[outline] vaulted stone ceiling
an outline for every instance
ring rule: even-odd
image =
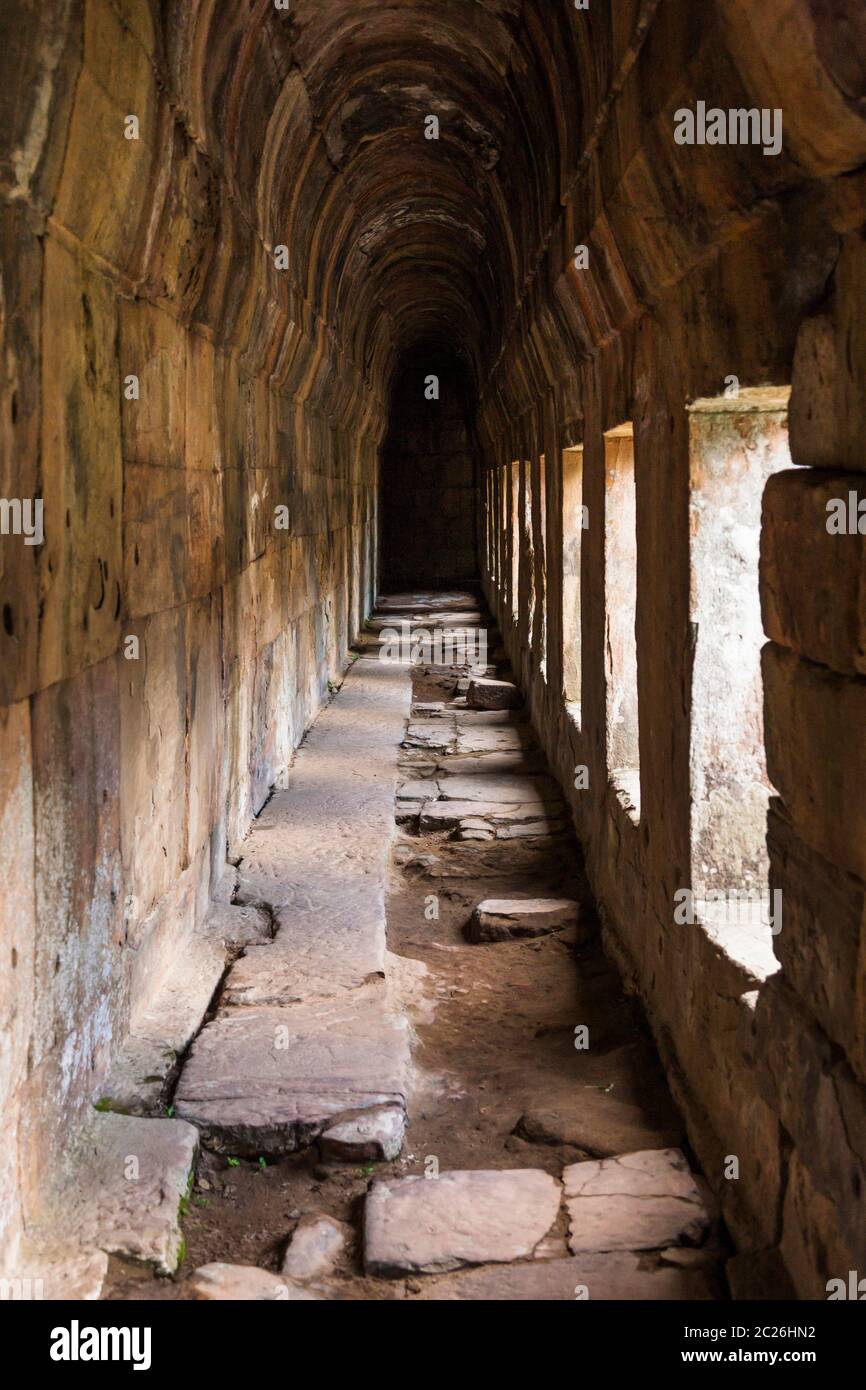
[[[178,90],[191,93],[190,125],[206,134],[207,147],[222,150],[244,203],[257,208],[262,233],[273,244],[285,243],[311,305],[326,322],[340,325],[340,338],[355,358],[380,379],[398,352],[423,336],[456,346],[480,376],[490,364],[559,207],[559,173],[581,141],[580,92],[606,50],[598,35],[603,16],[578,16],[585,47],[592,29],[592,62],[582,60],[568,7],[526,4],[521,0],[403,0],[390,6],[366,0],[294,0],[289,11],[274,13],[271,3],[232,7],[189,4],[178,9],[172,59]],[[439,117],[440,139],[425,139],[425,119]]]

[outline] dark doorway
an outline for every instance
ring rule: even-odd
[[[383,446],[381,482],[382,511],[380,571],[382,591],[471,582],[478,576],[477,513],[477,460],[474,389],[468,373],[456,354],[435,346],[416,345],[400,362],[393,381],[388,432]]]

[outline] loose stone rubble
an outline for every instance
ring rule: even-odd
[[[474,677],[470,680],[467,692],[467,702],[470,707],[481,710],[515,709],[523,702],[519,690],[513,683],[488,678]]]
[[[347,1229],[340,1223],[328,1217],[307,1217],[297,1226],[286,1251],[282,1266],[282,1275],[299,1282],[322,1278],[331,1272],[346,1248],[348,1237]]]
[[[579,903],[566,899],[535,899],[519,900],[485,899],[476,907],[467,926],[467,937],[472,942],[501,941],[534,937],[577,924],[580,911]]]

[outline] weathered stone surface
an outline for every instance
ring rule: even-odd
[[[571,899],[486,899],[477,905],[467,925],[466,932],[468,939],[473,942],[504,941],[537,936],[578,924],[579,905]]]
[[[354,664],[336,700],[323,711],[296,758],[287,789],[276,791],[244,842],[237,899],[252,904],[268,904],[278,925],[273,943],[250,951],[232,967],[226,983],[225,1003],[256,1004],[331,997],[383,973],[385,945],[385,869],[394,835],[394,798],[398,742],[409,705],[410,687],[403,670],[362,659]]]
[[[662,1149],[644,1151],[570,1165],[562,1173],[570,1221],[569,1246],[572,1253],[652,1249],[683,1243],[698,1244],[707,1231],[710,1218],[681,1150]]]
[[[518,1121],[516,1132],[531,1142],[574,1146],[596,1157],[605,1158],[651,1149],[663,1149],[676,1146],[683,1138],[682,1127],[659,1128],[638,1106],[627,1104],[589,1087],[585,1087],[570,1094],[568,1104],[562,1103],[554,1107],[540,1107],[527,1110]]]
[[[358,1117],[344,1119],[323,1132],[320,1142],[322,1157],[339,1159],[345,1161],[390,1161],[397,1158],[402,1148],[406,1125],[406,1115],[403,1107],[391,1106],[374,1109]]]
[[[228,1011],[206,1026],[195,1042],[175,1093],[175,1114],[196,1124],[210,1145],[227,1152],[256,1155],[289,1153],[311,1142],[345,1114],[383,1105],[405,1106],[409,1063],[408,1027],[404,1018],[386,1012],[382,1001],[375,997],[359,999],[351,995],[342,1001],[278,1008],[252,1007]]]
[[[489,709],[493,710],[518,708],[522,703],[522,697],[518,687],[510,682],[493,679],[484,679],[475,677],[470,681],[467,693],[467,701],[470,707],[477,709]]]
[[[270,918],[267,913],[258,908],[225,903],[214,905],[203,924],[203,933],[209,937],[220,941],[229,947],[244,947],[269,942],[272,934]]]
[[[768,776],[783,798],[798,834],[840,868],[866,879],[866,802],[861,793],[866,780],[866,682],[834,673],[821,666],[803,660],[773,643],[763,649],[763,670],[765,689]]]
[[[862,494],[862,474],[823,470],[788,470],[770,478],[764,495],[761,543],[761,589],[764,629],[771,640],[840,673],[866,674],[866,539],[861,535],[828,533],[828,504],[841,499],[847,511],[851,492],[857,500]]]
[[[422,1301],[607,1301],[705,1301],[719,1297],[717,1282],[707,1270],[685,1271],[663,1266],[656,1268],[642,1267],[640,1256],[629,1253],[586,1254],[575,1257],[475,1270],[432,1281],[417,1296]]]
[[[439,752],[449,751],[455,738],[453,726],[448,719],[423,721],[413,720],[408,724],[403,742],[405,747],[430,749]]]
[[[51,1301],[95,1301],[101,1298],[109,1267],[109,1256],[102,1250],[81,1251],[74,1247],[65,1248],[54,1246],[44,1249],[25,1245],[16,1259],[14,1271],[0,1270],[0,1278],[5,1277],[10,1281],[10,1300],[35,1298]],[[16,1279],[22,1281],[21,1287],[15,1284]]]
[[[496,831],[496,839],[518,839],[534,837],[552,837],[566,828],[567,822],[558,820],[545,819],[541,820],[534,820],[521,824],[499,826]]]
[[[475,822],[482,821],[494,827],[504,827],[546,821],[550,804],[538,801],[520,803],[508,802],[497,802],[441,800],[424,803],[421,811],[419,824],[421,831],[442,831],[450,829],[467,820]]]
[[[324,1296],[291,1281],[285,1274],[277,1275],[256,1267],[217,1262],[199,1267],[184,1288],[185,1298],[201,1301],[321,1301]]]
[[[494,774],[487,776],[480,774],[473,776],[451,776],[443,779],[437,790],[430,794],[433,798],[438,794],[447,799],[461,801],[481,801],[491,803],[524,803],[538,801],[562,805],[561,794],[558,786],[552,778],[545,776],[519,777]]]
[[[329,1274],[340,1258],[347,1244],[348,1230],[343,1224],[327,1216],[303,1217],[292,1236],[283,1260],[282,1274],[291,1280],[302,1282],[324,1277]]]
[[[525,1170],[447,1172],[434,1179],[415,1177],[375,1182],[367,1198],[365,1209],[365,1266],[370,1273],[392,1275],[410,1271],[433,1273],[456,1269],[462,1265],[509,1261],[528,1258],[556,1220],[561,1192],[555,1180],[539,1170]]]
[[[426,592],[418,591],[383,594],[378,598],[377,607],[384,612],[401,611],[406,614],[429,614],[451,611],[473,611],[477,609],[477,595],[465,590],[443,590],[437,589]]]
[[[174,1272],[182,1255],[181,1203],[188,1193],[198,1146],[198,1135],[194,1127],[177,1119],[149,1119],[111,1114],[95,1115],[74,1151],[62,1222],[64,1230],[85,1247],[151,1265],[157,1273],[166,1275]]]
[[[866,1096],[844,1059],[840,1058],[818,1026],[802,1015],[797,999],[779,975],[763,988],[755,1008],[753,1038],[743,1037],[744,1051],[754,1066],[761,1093],[795,1141],[810,1183],[830,1201],[840,1191],[845,1198],[835,1221],[852,1252],[866,1242],[866,1214],[862,1204],[852,1200],[866,1183]]]
[[[456,736],[456,753],[461,754],[472,754],[520,752],[529,744],[530,738],[523,726],[508,724],[497,724],[492,726],[484,725],[465,725],[458,729]]]
[[[400,782],[397,789],[397,800],[419,802],[434,799],[439,795],[439,786],[436,780],[432,778],[419,778]]]
[[[493,774],[506,774],[514,776],[531,776],[544,771],[543,760],[539,752],[527,749],[519,752],[453,755],[441,759],[436,766],[436,775],[438,780],[456,777],[487,777]]]
[[[158,991],[134,1018],[131,1030],[100,1093],[99,1103],[104,1108],[136,1115],[163,1114],[166,1084],[178,1061],[198,1031],[223,974],[227,958],[223,942],[195,935],[187,943],[170,973],[164,976]]]
[[[843,1048],[860,1082],[866,1084],[866,957],[860,940],[866,915],[866,882],[853,875],[843,873],[803,842],[794,831],[779,802],[771,805],[768,823],[768,847],[770,855],[772,887],[782,892],[783,928],[773,942],[787,980],[800,997],[809,1001],[810,1010],[827,1034]]]

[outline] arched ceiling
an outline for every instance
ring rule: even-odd
[[[283,11],[267,0],[227,5],[215,0],[191,0],[172,15],[175,74],[190,128],[231,174],[241,204],[253,209],[258,232],[266,246],[287,245],[294,282],[311,310],[335,332],[341,348],[381,388],[401,353],[421,339],[448,344],[481,380],[500,349],[503,333],[559,209],[562,173],[580,143],[582,67],[593,77],[587,46],[592,20],[566,5],[518,0],[291,0]],[[439,140],[424,137],[429,115],[439,117]]]

